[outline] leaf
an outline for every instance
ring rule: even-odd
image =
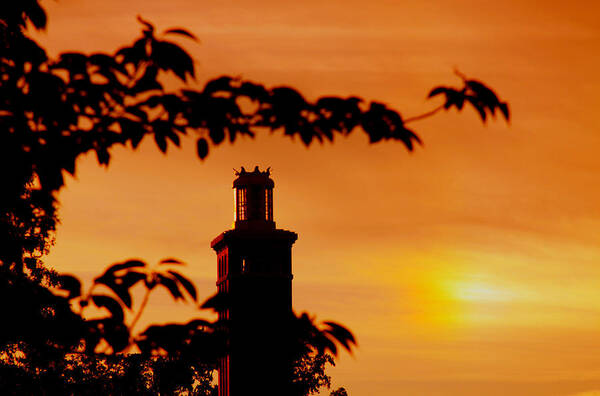
[[[499,108],[503,115],[506,120],[509,121],[510,119],[510,114],[508,105],[506,102],[503,102],[499,103]]]
[[[175,132],[171,129],[167,131],[166,136],[169,140],[170,140],[178,147],[180,147],[180,139],[176,132]]]
[[[216,79],[211,80],[207,82],[203,90],[204,93],[209,95],[215,92],[222,91],[227,91],[227,92],[231,91],[231,83],[233,79],[228,76],[223,76]]]
[[[487,116],[484,105],[479,101],[475,98],[471,96],[467,96],[466,99],[475,109],[479,114],[482,121],[485,124]]]
[[[173,71],[182,81],[186,80],[188,75],[194,78],[194,67],[193,60],[187,52],[177,45],[168,41],[153,41],[151,58],[160,69]]]
[[[176,34],[185,36],[195,41],[199,41],[197,37],[188,31],[184,29],[180,28],[172,28],[165,31],[164,34]]]
[[[137,66],[144,60],[146,60],[147,56],[146,49],[146,38],[139,38],[133,45],[129,47],[124,47],[118,50],[116,54],[117,57],[123,57],[121,64],[126,64],[130,63]]]
[[[94,280],[94,283],[104,285],[111,289],[121,300],[126,307],[131,308],[132,304],[129,288],[133,283],[129,284],[135,277],[139,277],[138,275],[128,278],[118,277],[116,276],[116,272],[132,268],[146,267],[146,263],[138,260],[129,260],[123,263],[118,263],[111,266],[99,277]],[[120,282],[116,280],[120,278]]]
[[[209,149],[207,140],[204,138],[199,138],[197,142],[197,153],[200,159],[202,159],[202,160],[207,157]]]
[[[356,341],[354,335],[345,327],[334,322],[325,321],[324,324],[330,327],[327,332],[331,334],[337,341],[343,345],[345,349],[351,352],[351,344],[356,345]]]
[[[117,122],[119,123],[122,133],[130,143],[133,149],[137,148],[142,139],[145,135],[145,130],[143,125],[141,122],[121,117]]]
[[[197,294],[196,289],[193,283],[182,275],[174,271],[170,270],[166,271],[173,276],[185,289],[188,293],[193,299],[195,301],[197,301]]]
[[[106,286],[114,292],[128,309],[132,307],[132,300],[131,295],[129,291],[129,287],[123,284],[123,282],[118,283],[116,277],[105,276],[107,277],[101,277],[96,279],[95,282],[97,284],[102,284]]]
[[[421,139],[414,132],[409,129],[403,127],[402,132],[400,139],[405,145],[408,149],[410,151],[412,151],[414,146],[412,141],[414,141],[420,145],[422,145],[423,144]]]
[[[95,305],[99,308],[105,307],[111,314],[114,319],[120,322],[122,322],[124,318],[123,310],[120,304],[113,298],[107,295],[92,295],[91,298]]]
[[[129,271],[121,276],[116,278],[115,283],[122,285],[128,289],[130,288],[140,281],[145,280],[147,276],[147,274],[134,271]]]
[[[308,147],[312,141],[313,137],[317,134],[313,133],[316,132],[310,127],[307,126],[300,129],[300,136],[303,143],[306,147]]]
[[[482,83],[478,81],[474,80],[466,80],[465,85],[473,91],[475,95],[484,105],[488,107],[492,110],[499,104],[499,100],[495,92]]]
[[[321,338],[320,341],[321,351],[324,352],[328,349],[334,356],[337,356],[338,350],[336,343],[326,334],[322,334],[320,338]]]
[[[186,264],[174,258],[165,258],[167,259],[162,259],[159,263],[159,265],[169,264],[184,265]]]
[[[464,90],[463,91],[459,91],[452,89],[448,89],[445,94],[446,94],[446,102],[443,108],[448,109],[454,105],[458,110],[461,110],[464,104],[464,101],[466,98]]]
[[[154,137],[156,143],[158,147],[162,153],[166,153],[167,147],[167,142],[164,134],[161,133],[155,130]]]
[[[183,299],[183,296],[180,291],[177,282],[171,278],[168,277],[161,274],[157,274],[158,282],[158,284],[162,285],[169,290],[170,293],[175,300],[182,299]]]
[[[247,82],[243,82],[238,90],[238,94],[246,96],[252,100],[264,101],[268,96],[268,92],[263,85]]]
[[[23,12],[27,15],[27,16],[36,29],[41,30],[45,29],[47,24],[47,16],[45,11],[43,7],[41,7],[38,1],[26,1],[27,6],[27,10]]]
[[[302,110],[306,110],[308,108],[308,104],[302,95],[297,90],[284,86],[282,87],[277,87],[272,89],[272,93],[271,102],[274,110],[278,113],[278,117],[284,119],[297,118],[300,114]]]
[[[439,86],[434,88],[429,92],[429,93],[427,97],[430,98],[436,96],[440,94],[446,94],[448,90],[448,88],[447,87]]]
[[[69,296],[66,298],[70,299],[78,297],[81,295],[81,284],[79,280],[75,277],[71,275],[63,274],[59,278],[60,289],[69,291]]]
[[[110,155],[107,149],[103,147],[100,147],[95,150],[97,158],[98,164],[101,165],[109,165]]]
[[[213,125],[209,127],[209,135],[214,144],[218,145],[219,144],[224,140],[225,136],[225,134],[223,126],[219,125]]]
[[[134,268],[145,267],[146,263],[142,261],[134,259],[133,260],[129,260],[122,263],[117,263],[110,266],[105,272],[105,274],[111,273],[111,274],[117,271],[125,269]]]

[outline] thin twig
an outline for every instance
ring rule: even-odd
[[[151,292],[151,289],[147,289],[146,293],[138,311],[136,315],[131,323],[129,327],[129,331],[131,335],[132,334],[134,326],[135,326],[141,315],[149,299],[149,296]]]
[[[153,289],[147,289],[146,293],[137,313],[135,317],[129,326],[129,332],[130,336],[129,345],[121,352],[128,352],[129,350],[133,345],[133,339],[134,341],[133,333],[133,329],[140,317],[149,299],[149,296],[152,290]]]
[[[445,106],[441,105],[436,108],[428,112],[415,116],[407,118],[403,120],[404,124],[406,124],[410,122],[416,121],[427,118],[434,115],[435,114]]]

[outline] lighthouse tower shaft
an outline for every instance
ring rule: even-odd
[[[217,290],[228,295],[228,307],[219,313],[219,318],[226,320],[230,326],[230,341],[227,355],[219,361],[219,396],[266,395],[279,395],[284,394],[290,375],[291,366],[285,343],[287,332],[286,326],[292,314],[292,281],[291,248],[298,236],[294,232],[276,229],[273,217],[273,183],[268,171],[262,173],[257,167],[253,172],[241,171],[233,184],[235,191],[235,228],[224,232],[212,241],[211,246],[217,253]]]

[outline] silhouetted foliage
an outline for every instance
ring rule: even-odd
[[[293,388],[292,395],[311,395],[316,393],[325,386],[328,390],[331,385],[331,378],[325,374],[326,366],[329,365],[335,366],[334,358],[330,354],[318,353],[316,354],[306,353],[296,360],[292,376],[292,384]]]
[[[447,110],[453,107],[460,111],[463,107],[465,102],[471,105],[477,112],[484,123],[486,122],[488,112],[494,118],[496,114],[496,108],[500,111],[503,117],[508,121],[510,116],[507,102],[501,102],[493,90],[492,90],[479,81],[468,79],[463,75],[457,71],[455,73],[462,78],[464,84],[463,88],[459,90],[455,88],[442,86],[432,89],[428,96],[430,98],[442,94],[445,96],[445,102],[443,108]]]
[[[182,360],[159,356],[153,357],[145,357],[139,354],[115,355],[100,356],[80,353],[66,355],[60,370],[56,369],[51,372],[31,373],[21,366],[0,362],[0,391],[4,395],[41,395],[45,394],[56,395],[137,395],[178,394],[185,392],[190,395],[216,396],[216,388],[212,383],[212,366],[193,364]]]
[[[195,135],[198,158],[204,159],[214,147],[243,135],[252,137],[258,132],[268,130],[299,138],[307,146],[314,142],[334,141],[335,135],[344,136],[361,129],[372,143],[388,140],[400,141],[409,151],[422,141],[406,124],[452,107],[460,111],[467,102],[477,111],[483,122],[498,110],[508,121],[509,109],[486,84],[461,76],[463,87],[434,87],[428,97],[445,96],[445,103],[433,111],[406,119],[385,104],[356,97],[325,96],[311,102],[290,86],[271,87],[227,75],[208,81],[202,89],[189,89],[185,84],[196,76],[191,56],[168,37],[197,38],[182,28],[171,28],[158,35],[152,24],[140,18],[142,37],[112,53],[62,53],[56,60],[48,57],[45,49],[27,35],[27,25],[44,30],[48,18],[37,0],[4,1],[0,6],[0,164],[4,170],[0,209],[0,294],[4,302],[0,316],[5,319],[0,331],[0,389],[1,393],[42,394],[43,389],[65,390],[64,394],[85,394],[93,390],[109,393],[170,393],[204,377],[227,348],[227,323],[194,320],[183,324],[152,325],[138,334],[132,332],[147,302],[150,292],[163,286],[175,300],[197,302],[198,295],[193,283],[171,266],[182,263],[168,258],[152,269],[139,259],[111,265],[85,293],[75,275],[58,275],[43,266],[40,260],[52,243],[57,221],[57,193],[64,184],[64,174],[76,174],[76,158],[93,150],[100,165],[108,166],[113,145],[125,145],[134,149],[149,135],[163,154],[172,145],[178,146],[185,135]],[[300,395],[330,384],[323,370],[341,346],[349,352],[356,343],[353,335],[342,325],[327,321],[318,327],[308,314],[290,317],[289,352],[296,362],[294,380]],[[130,288],[141,284],[147,292],[136,314]],[[160,80],[164,73],[172,73],[185,87],[180,89],[167,89]],[[217,296],[201,306],[213,309],[226,302],[226,296]],[[83,319],[83,313],[93,306],[102,313],[99,317]],[[115,355],[137,347],[140,355]],[[107,287],[109,294],[96,292],[98,286]]]
[[[151,327],[138,336],[132,331],[144,308],[150,292],[162,284],[176,300],[186,295],[189,300],[195,301],[196,289],[188,279],[167,266],[181,263],[170,259],[162,261],[156,268],[149,268],[144,262],[133,260],[112,265],[100,276],[96,278],[91,288],[84,294],[79,279],[69,275],[62,275],[55,295],[46,287],[23,275],[1,267],[0,296],[16,304],[3,304],[2,316],[10,319],[0,331],[0,352],[3,357],[0,367],[0,394],[43,394],[45,389],[52,389],[52,394],[99,394],[127,394],[135,388],[136,393],[172,393],[179,388],[191,391],[200,383],[207,389],[212,379],[211,373],[217,357],[225,351],[221,339],[211,328],[211,322],[198,320],[185,324],[175,324]],[[146,288],[146,294],[140,306],[134,307],[131,297],[131,290],[137,283]],[[116,353],[129,350],[136,345],[142,354],[130,356]],[[113,294],[96,293],[97,286],[106,286]],[[124,311],[131,311],[137,309],[130,322],[126,322]],[[98,316],[83,315],[93,305]],[[157,329],[163,329],[162,334],[155,334]],[[167,356],[153,352],[167,352]]]
[[[185,277],[167,266],[184,264],[169,258],[152,268],[141,260],[130,260],[109,266],[94,282],[88,291],[84,292],[78,279],[70,275],[62,275],[56,293],[13,271],[9,271],[0,278],[4,283],[0,289],[1,297],[17,299],[18,304],[6,306],[4,313],[15,320],[2,330],[1,351],[5,356],[0,365],[0,391],[4,394],[43,394],[45,389],[52,389],[54,393],[73,394],[172,394],[181,390],[200,395],[209,395],[215,391],[212,385],[212,370],[216,367],[217,359],[227,353],[229,327],[226,321],[191,320],[187,323],[172,323],[161,325],[152,325],[137,335],[133,331],[151,292],[162,284],[175,300],[186,298],[195,302],[196,287]],[[325,372],[326,364],[333,364],[333,357],[325,352],[337,353],[336,342],[351,350],[354,339],[349,330],[328,321],[321,330],[307,314],[290,317],[289,331],[282,335],[291,353],[290,358],[294,362],[289,395],[308,395],[331,383]],[[228,299],[214,296],[201,305],[216,310],[222,309]],[[141,304],[137,307],[131,297],[131,289],[139,284],[146,290]],[[109,288],[112,294],[104,294],[96,291],[101,285]],[[84,315],[93,305],[97,316]],[[141,353],[130,355],[124,353],[136,347]],[[133,317],[127,324],[125,311],[130,311]],[[79,307],[74,313],[70,307]],[[35,291],[34,295],[23,294]]]
[[[348,396],[348,394],[345,388],[342,387],[330,393],[330,396]]]

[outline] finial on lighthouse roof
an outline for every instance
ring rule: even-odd
[[[259,166],[255,166],[254,170],[252,172],[246,171],[246,169],[242,166],[239,171],[233,167],[234,173],[237,176],[270,176],[271,168],[272,167],[266,167],[268,168],[264,171],[260,171]]]

